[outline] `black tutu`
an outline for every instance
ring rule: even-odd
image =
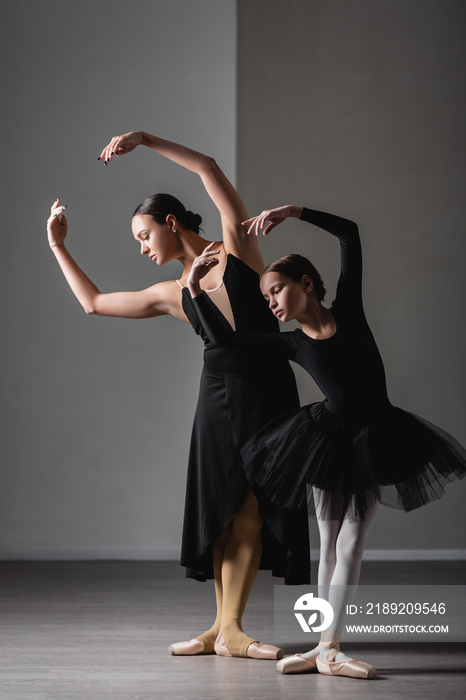
[[[288,411],[267,424],[242,450],[248,479],[278,507],[295,510],[305,506],[306,494],[305,484],[320,488],[319,518],[340,519],[345,512],[351,520],[363,520],[367,509],[375,499],[388,506],[409,511],[438,499],[444,494],[444,485],[466,474],[466,450],[449,434],[411,413],[389,405],[366,420],[344,418],[329,412],[322,401]],[[308,492],[311,512],[315,498]]]

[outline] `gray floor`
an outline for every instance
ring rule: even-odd
[[[96,699],[131,700],[167,699],[240,700],[308,699],[323,700],[376,698],[383,700],[392,698],[463,700],[466,696],[466,645],[446,643],[430,644],[360,644],[345,650],[374,664],[379,670],[378,678],[370,681],[326,677],[321,675],[285,676],[276,672],[274,663],[212,656],[194,658],[170,656],[167,652],[168,643],[188,638],[203,630],[210,621],[213,590],[211,585],[185,580],[181,567],[171,562],[0,562],[0,700]],[[361,583],[464,584],[466,580],[466,562],[390,562],[385,563],[367,562],[363,567]],[[245,620],[245,628],[263,641],[271,641],[273,625],[271,614],[275,579],[261,571],[252,595]]]

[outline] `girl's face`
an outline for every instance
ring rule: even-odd
[[[306,286],[301,282],[297,282],[277,272],[273,271],[264,274],[261,279],[260,286],[263,296],[269,302],[269,307],[278,319],[284,322],[299,318],[306,309],[308,297],[308,292],[312,290],[312,282]]]
[[[147,255],[151,260],[159,265],[163,265],[177,257],[179,250],[177,234],[173,232],[175,224],[172,221],[162,225],[158,224],[148,215],[135,215],[132,220],[132,231],[135,239],[140,245],[140,251],[142,255]]]

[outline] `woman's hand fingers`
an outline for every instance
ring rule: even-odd
[[[50,212],[50,215],[47,221],[47,233],[49,244],[52,247],[63,245],[63,243],[67,233],[67,221],[63,213],[67,207],[65,205],[61,205],[58,198],[52,205]]]
[[[142,142],[143,134],[139,131],[128,132],[128,133],[113,137],[107,146],[102,151],[98,159],[99,161],[103,161],[105,166],[106,165],[111,162],[114,156],[120,156],[130,152],[138,145]]]
[[[98,160],[103,160],[105,166],[111,161],[113,156],[115,152],[116,145],[118,141],[119,137],[113,137],[111,140],[103,150]]]
[[[60,200],[58,197],[52,205],[51,210],[51,214],[49,218],[49,220],[53,218],[59,218],[62,213],[64,212],[67,207],[67,205],[62,205],[60,204]]]

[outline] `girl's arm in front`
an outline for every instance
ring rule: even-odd
[[[199,175],[207,192],[220,213],[221,218],[223,239],[226,250],[234,254],[259,273],[263,267],[263,262],[256,239],[248,236],[242,222],[248,217],[246,209],[238,193],[213,158],[176,143],[158,137],[143,131],[134,131],[113,138],[103,150],[99,159],[106,164],[110,163],[114,156],[120,156],[129,153],[139,145],[146,146],[183,167]]]
[[[78,265],[65,247],[65,238],[67,234],[67,222],[63,212],[66,207],[61,206],[58,198],[51,207],[51,213],[47,223],[47,232],[49,244],[72,291],[86,313],[91,314],[129,318],[146,318],[169,314],[182,318],[176,302],[177,288],[172,290],[173,283],[167,282],[160,283],[141,291],[127,292],[101,293],[97,286],[92,282]]]
[[[201,288],[199,283],[211,267],[219,263],[215,256],[219,251],[214,249],[216,243],[212,242],[194,261],[187,282],[187,286],[195,304],[197,314],[212,344],[218,346],[225,346],[253,354],[277,355],[289,359],[295,359],[296,341],[292,334],[286,333],[246,333],[232,330],[228,322],[222,323],[220,314],[209,300],[208,296]]]

